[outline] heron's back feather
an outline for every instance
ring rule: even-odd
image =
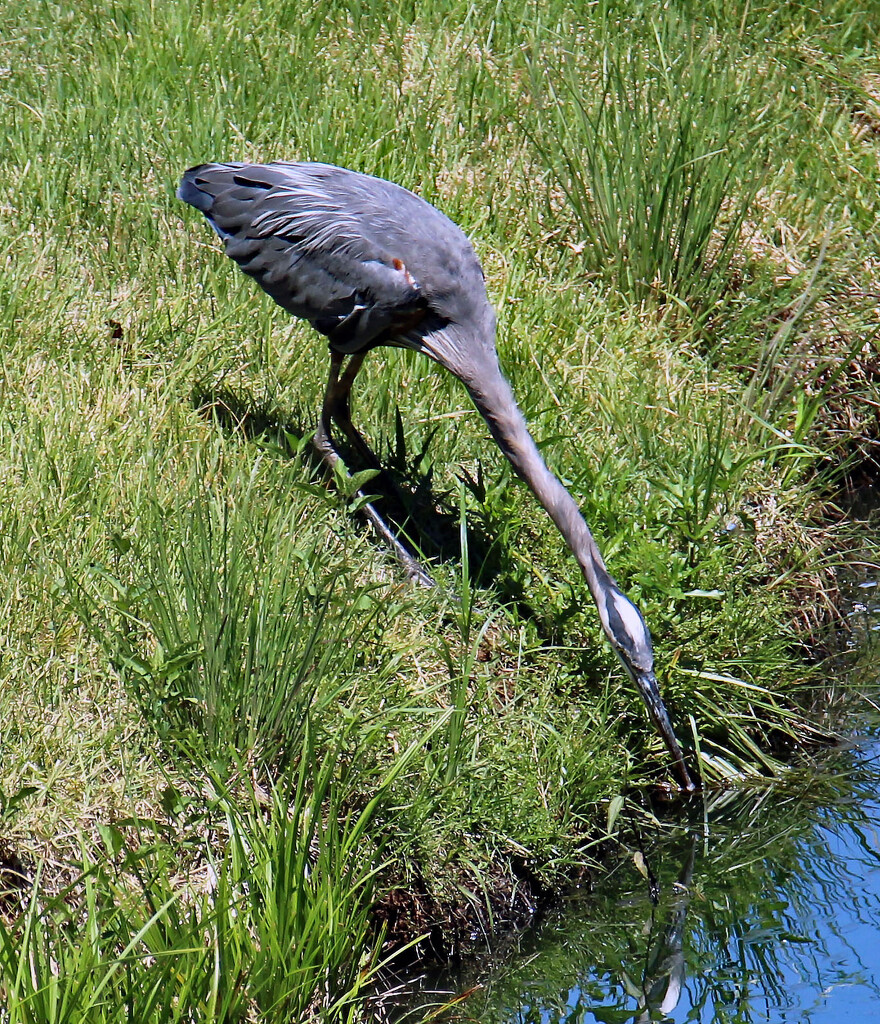
[[[458,226],[425,201],[392,182],[324,164],[279,162],[261,165],[231,163],[202,165],[186,171],[177,196],[201,211],[224,240],[227,254],[286,310],[309,321],[330,339],[331,346],[341,352],[363,351],[378,344],[400,344],[419,348],[419,323],[424,319],[424,331],[435,331],[447,324],[472,326],[477,337],[494,330],[494,318],[486,294],[481,270],[470,242]],[[450,369],[456,372],[454,351],[449,355]]]

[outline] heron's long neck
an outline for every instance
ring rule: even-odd
[[[529,431],[509,384],[496,364],[495,373],[482,373],[479,380],[464,380],[465,384],[476,406],[485,419],[494,438],[519,475],[529,486],[548,513],[577,558],[593,598],[597,600],[603,585],[613,582],[594,539],[574,499],[546,465]]]

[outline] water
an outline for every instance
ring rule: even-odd
[[[759,793],[729,793],[709,800],[690,822],[648,850],[633,850],[593,893],[571,899],[527,932],[507,939],[507,944],[466,975],[434,977],[429,985],[438,1001],[478,985],[478,989],[456,1010],[468,1019],[529,1024],[619,1024],[644,1021],[797,1024],[880,1021],[880,739],[836,755],[825,771],[796,786],[778,787]]]
[[[496,940],[496,949],[464,973],[424,979],[423,1000],[443,1001],[458,992],[474,991],[454,1009],[455,1016],[496,1024],[618,1024],[653,1021],[731,1024],[856,1024],[880,1021],[880,713],[865,722],[860,743],[825,754],[816,765],[793,770],[789,781],[758,791],[729,792],[695,800],[686,817],[641,832],[657,837],[646,850],[635,841],[615,870],[590,893],[573,897],[526,932]],[[859,641],[867,649],[880,621],[880,587],[867,577],[856,581],[851,614]],[[880,661],[870,656],[865,687],[876,694]],[[641,810],[633,807],[631,822],[637,835]]]

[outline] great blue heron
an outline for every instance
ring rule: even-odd
[[[671,754],[682,786],[689,792],[695,788],[654,677],[651,637],[641,614],[610,575],[594,539],[573,498],[545,464],[500,367],[495,346],[496,321],[476,254],[462,230],[433,206],[402,187],[379,178],[325,164],[274,162],[264,165],[237,163],[199,165],[185,172],[177,196],[202,212],[223,240],[227,254],[287,311],[308,321],[329,340],[331,367],[315,443],[330,464],[338,462],[330,427],[335,420],[359,452],[375,459],[349,418],[349,393],[367,352],[379,344],[407,348],[426,354],[461,380],[504,454],[550,515],[579,563],[609,642],[644,699],[650,715]],[[430,582],[372,509],[375,523],[395,547],[411,574]]]

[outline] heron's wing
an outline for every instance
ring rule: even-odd
[[[428,305],[424,291],[396,251],[393,218],[387,217],[389,198],[384,192],[397,186],[325,165],[281,164],[261,165],[211,164],[187,171],[177,195],[203,212],[225,243],[227,254],[287,311],[308,320],[329,338],[333,348],[345,352],[361,351],[405,331],[423,315]],[[376,208],[385,215],[380,226]]]

